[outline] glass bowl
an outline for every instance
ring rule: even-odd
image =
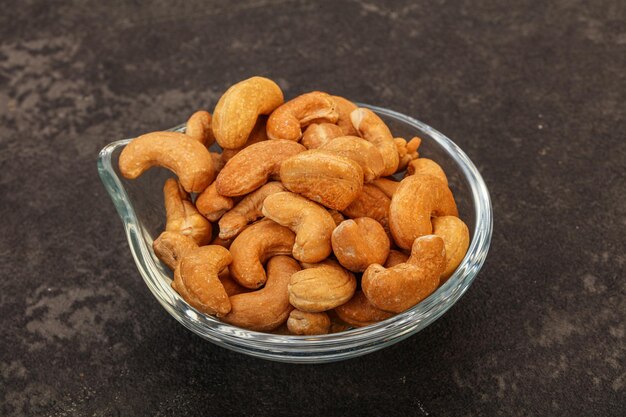
[[[119,175],[118,160],[121,150],[131,139],[119,140],[108,145],[99,153],[98,168],[101,179],[115,206],[124,226],[131,252],[140,273],[151,292],[163,307],[180,323],[201,337],[223,347],[253,356],[276,361],[299,363],[321,363],[342,360],[366,354],[396,343],[423,329],[447,311],[468,289],[484,262],[490,245],[493,221],[491,202],[487,188],[476,167],[461,149],[445,136],[422,122],[391,110],[363,104],[358,104],[376,112],[388,125],[395,136],[407,138],[418,136],[423,140],[419,150],[420,155],[435,160],[446,172],[462,218],[470,229],[471,243],[465,258],[452,276],[430,296],[412,308],[387,320],[368,326],[327,335],[307,336],[277,335],[257,332],[235,327],[203,314],[186,303],[170,286],[173,274],[153,253],[152,242],[164,229],[165,214],[163,205],[162,188],[164,181],[173,174],[162,168],[152,168],[135,180],[128,180]],[[184,131],[184,124],[170,130]]]

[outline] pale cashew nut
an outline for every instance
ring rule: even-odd
[[[283,161],[280,171],[280,179],[288,190],[302,195],[331,209],[344,210],[359,194],[363,186],[363,172],[359,164],[351,159],[320,150],[310,150],[298,154]]]
[[[331,254],[331,235],[335,227],[335,223],[332,217],[325,208],[299,195],[289,192],[278,192],[266,197],[263,203],[262,210],[263,215],[281,225],[287,227],[296,234],[292,252],[293,257],[299,261],[312,263],[321,261]]]
[[[347,157],[358,163],[362,168],[364,175],[364,183],[368,183],[381,176],[385,168],[383,159],[378,149],[371,143],[359,137],[353,136],[343,136],[334,139],[326,144],[322,145],[319,149],[331,152],[341,156]]]
[[[229,269],[231,275],[238,283],[247,288],[256,289],[264,285],[267,279],[263,264],[267,259],[277,255],[290,255],[295,241],[295,234],[288,229],[270,220],[266,219],[245,228],[235,239],[230,246],[233,262]]]
[[[312,124],[305,130],[300,142],[308,149],[316,149],[338,137],[343,136],[344,134],[341,128],[335,124],[327,123],[322,123],[318,124]]]
[[[333,123],[337,120],[338,114],[335,108],[335,103],[331,96],[326,93],[315,91],[309,93],[303,94],[283,104],[274,110],[270,115],[267,124],[267,134],[270,139],[274,140],[279,139],[296,141],[300,140],[302,133],[302,127],[306,126],[314,121],[319,122],[325,121]]]
[[[291,312],[287,321],[287,327],[292,334],[299,335],[315,335],[326,334],[330,332],[331,322],[329,316],[324,312],[314,313],[306,312],[295,309],[291,311]]]
[[[369,301],[361,290],[355,292],[354,296],[346,303],[335,308],[334,311],[341,320],[355,327],[362,327],[382,321],[394,316],[394,314],[389,312],[384,311],[377,308],[369,302]]]
[[[186,193],[175,179],[169,178],[165,183],[163,188],[166,216],[166,231],[177,232],[183,235],[193,238],[196,243],[201,246],[209,243],[212,237],[212,227],[210,222],[200,214],[189,198],[188,194]]]
[[[338,118],[336,123],[341,129],[344,135],[356,136],[359,134],[352,123],[350,116],[351,113],[359,107],[349,100],[343,97],[339,96],[332,96],[335,103],[338,114]]]
[[[386,268],[390,268],[397,265],[401,263],[405,263],[409,260],[409,256],[402,252],[397,250],[390,250],[389,254],[384,264],[385,269]]]
[[[441,276],[442,280],[446,280],[452,275],[463,259],[468,249],[470,240],[468,227],[462,220],[454,216],[443,216],[432,219],[433,230],[433,234],[441,237],[444,241],[446,252],[446,266],[444,271]]]
[[[393,195],[399,186],[401,182],[388,178],[378,178],[373,181],[372,184],[381,190],[387,197],[391,199]]]
[[[405,176],[418,175],[431,175],[439,179],[447,185],[448,185],[448,180],[446,175],[443,169],[437,163],[432,160],[425,158],[421,158],[410,161],[407,167],[407,171]]]
[[[192,306],[209,315],[224,315],[230,311],[231,305],[227,293],[217,275],[232,262],[232,258],[228,250],[220,246],[211,246],[200,247],[182,257],[175,271],[172,287]]]
[[[172,270],[175,270],[181,258],[190,252],[198,248],[198,244],[190,237],[176,232],[163,231],[156,240],[154,240],[152,245],[155,255]]]
[[[219,222],[219,237],[223,239],[230,239],[235,237],[250,223],[263,216],[262,209],[264,200],[270,195],[281,192],[285,190],[284,186],[279,182],[269,182],[245,197],[233,208],[224,214]]]
[[[199,110],[190,116],[186,124],[185,133],[186,135],[191,137],[198,141],[208,148],[213,144],[215,140],[211,126],[211,116],[209,112],[203,110]]]
[[[359,108],[351,113],[350,117],[353,125],[362,137],[376,146],[380,152],[383,158],[385,169],[382,174],[384,176],[394,174],[397,170],[399,163],[398,152],[391,133],[389,129],[379,116],[369,109]]]
[[[241,148],[246,142],[257,121],[259,115],[269,114],[282,104],[284,100],[282,91],[276,83],[269,79],[262,77],[252,77],[231,86],[218,101],[213,114],[212,126],[215,137],[220,146],[225,149]]]
[[[211,156],[206,147],[196,140],[184,134],[175,132],[153,132],[138,137],[130,142],[122,151],[119,158],[119,170],[125,178],[134,179],[153,166],[162,166],[174,172],[178,177],[182,185],[187,192],[199,193],[205,189],[213,180],[215,174]]]
[[[330,310],[348,301],[353,295],[356,289],[356,279],[353,274],[349,272],[336,263],[328,260],[322,263],[314,264],[304,264],[303,267],[307,268],[292,275],[288,288],[290,303],[299,310],[315,313]]]
[[[273,256],[267,263],[267,282],[263,288],[259,290],[242,294],[231,296],[230,301],[232,307],[230,312],[221,319],[227,323],[240,327],[256,331],[270,331],[276,329],[287,320],[293,308],[289,302],[289,294],[287,288],[292,275],[301,270],[299,263],[287,256]]]
[[[389,212],[389,224],[392,235],[396,244],[403,249],[411,248],[415,239],[432,233],[431,217],[452,215],[458,217],[458,211],[452,193],[446,184],[439,179],[430,175],[412,175],[402,180],[400,185],[391,200]]]
[[[361,192],[351,204],[342,211],[343,214],[351,218],[366,217],[372,218],[380,223],[387,232],[389,231],[388,219],[390,203],[391,201],[381,190],[374,186],[369,184],[365,184]]]
[[[361,287],[366,297],[376,308],[395,313],[399,313],[412,307],[430,295],[438,286],[440,282],[440,277],[445,267],[445,248],[443,240],[439,236],[428,235],[417,238],[413,244],[411,256],[406,263],[402,263],[388,269],[378,264],[374,264],[368,267],[362,276]]]
[[[354,219],[346,220],[336,227],[332,234],[332,249],[337,259],[342,266],[353,272],[362,272],[371,264],[375,263],[380,264],[384,263],[387,258],[390,248],[390,242],[384,229],[380,223],[375,220],[368,217],[362,217]]]
[[[285,140],[272,140],[259,142],[245,148],[230,159],[215,180],[218,193],[229,197],[245,195],[255,190],[267,182],[269,178],[278,174],[283,161],[306,150],[304,146],[296,142]]]
[[[233,198],[223,196],[218,193],[215,182],[214,182],[199,194],[196,200],[196,207],[198,210],[204,217],[213,222],[218,221],[224,213],[233,208],[234,204],[235,204]]]

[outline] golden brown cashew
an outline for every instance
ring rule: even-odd
[[[332,217],[325,208],[299,195],[289,192],[278,192],[266,197],[263,203],[262,210],[263,215],[281,225],[287,227],[296,234],[295,242],[292,252],[294,258],[300,261],[312,263],[322,261],[331,253],[331,235],[335,227],[335,223]]]
[[[441,180],[430,175],[412,175],[402,180],[400,185],[391,200],[389,212],[389,224],[395,243],[403,249],[411,248],[415,239],[432,233],[431,217],[451,215],[458,216],[457,208],[451,191]]]
[[[288,328],[291,333],[297,335],[317,335],[329,333],[331,322],[329,316],[325,312],[311,313],[302,311],[295,309],[291,311],[291,312],[287,321]]]
[[[198,210],[204,217],[213,222],[218,221],[224,213],[231,209],[234,205],[234,201],[232,198],[220,195],[217,191],[215,181],[203,191],[196,199],[196,207]]]
[[[300,153],[283,161],[280,171],[280,178],[287,189],[293,192],[301,194],[314,201],[332,209],[343,210],[358,196],[363,186],[363,172],[360,166],[351,159],[316,149]]]
[[[351,112],[358,108],[354,103],[340,96],[332,96],[335,103],[338,114],[338,118],[336,123],[341,129],[344,135],[357,136],[358,132],[357,131],[352,124],[350,117]]]
[[[445,173],[441,167],[435,162],[429,159],[425,158],[420,158],[411,161],[407,167],[407,171],[405,176],[416,175],[431,175],[439,179],[447,185],[448,185],[447,177]]]
[[[296,141],[300,140],[302,133],[302,128],[314,121],[319,122],[325,121],[333,123],[337,120],[338,114],[335,108],[335,103],[331,96],[323,92],[315,91],[309,93],[303,94],[283,104],[272,112],[267,123],[267,133],[269,138],[273,140],[279,139]]]
[[[340,224],[341,222],[345,220],[345,217],[338,211],[334,209],[332,209],[328,210],[329,215],[330,214],[334,221],[336,226]]]
[[[221,154],[217,152],[210,152],[211,157],[213,162],[214,169],[216,176],[222,170],[226,163],[222,158]]]
[[[209,112],[202,110],[200,110],[191,115],[186,124],[185,134],[193,138],[201,143],[208,148],[213,144],[215,140],[211,126],[211,116]]]
[[[288,229],[270,220],[266,219],[247,227],[235,239],[230,246],[233,262],[230,268],[231,276],[240,284],[247,288],[256,289],[263,285],[266,281],[266,274],[263,265],[267,259],[277,255],[290,255],[295,241],[295,234]]]
[[[454,272],[463,259],[468,249],[470,240],[468,228],[462,220],[454,216],[444,216],[432,219],[433,229],[433,234],[440,236],[444,241],[446,252],[446,267],[441,277],[443,281],[447,280]]]
[[[175,179],[170,178],[165,182],[163,190],[166,214],[166,231],[177,232],[183,235],[193,238],[196,243],[201,246],[209,243],[212,237],[212,228],[211,223],[198,212],[186,193]]]
[[[343,136],[343,131],[339,126],[329,123],[325,123],[315,124],[315,123],[308,126],[304,133],[300,142],[308,149],[316,149],[338,137]]]
[[[388,220],[390,203],[391,201],[381,190],[374,186],[369,184],[365,184],[361,192],[355,200],[346,208],[341,212],[350,218],[369,217],[377,221],[388,231]]]
[[[255,125],[244,145],[240,147],[231,149],[223,149],[221,155],[221,159],[223,164],[225,164],[235,155],[243,149],[249,146],[262,141],[268,140],[266,132],[266,128],[267,116],[259,116]]]
[[[175,173],[186,191],[197,193],[203,191],[214,179],[214,170],[212,158],[206,147],[196,140],[184,134],[175,132],[153,132],[138,137],[130,142],[122,151],[119,158],[119,170],[125,178],[134,179],[153,166],[161,166],[167,168]]]
[[[232,262],[232,258],[228,250],[220,246],[204,246],[198,248],[182,257],[175,271],[175,277],[172,286],[190,305],[207,314],[220,316],[228,313],[231,308],[228,296],[218,276],[219,272]]]
[[[225,149],[239,148],[244,145],[254,127],[258,117],[263,114],[269,114],[283,103],[284,99],[280,87],[273,81],[263,77],[252,77],[231,86],[218,101],[213,114],[213,131],[216,139],[220,146]]]
[[[156,256],[173,271],[175,270],[181,258],[190,252],[198,248],[198,244],[190,237],[176,232],[164,231],[159,236],[154,242],[152,246]]]
[[[230,197],[245,195],[255,190],[267,182],[270,177],[278,174],[283,161],[306,150],[304,146],[296,142],[284,140],[261,141],[243,149],[232,158],[228,162],[219,174],[215,182],[219,194]]]
[[[229,268],[227,266],[218,276],[218,277],[224,288],[228,296],[231,297],[238,294],[250,292],[251,290],[240,285],[234,280],[230,276]]]
[[[324,150],[352,159],[360,165],[364,174],[364,183],[368,183],[379,177],[385,169],[384,162],[378,149],[371,143],[359,137],[353,136],[344,136],[336,138],[318,148]]]
[[[404,253],[397,250],[390,250],[389,254],[384,264],[385,269],[386,268],[390,268],[397,265],[401,263],[406,263],[410,257]]]
[[[336,227],[332,234],[332,249],[337,259],[342,266],[353,272],[362,272],[371,264],[375,263],[382,264],[387,258],[390,247],[390,242],[384,229],[379,222],[367,217],[362,217],[354,219],[346,220]]]
[[[289,302],[289,296],[287,288],[291,276],[301,269],[298,263],[290,257],[284,256],[274,256],[267,262],[267,283],[262,289],[229,297],[232,307],[230,313],[222,317],[223,321],[236,326],[256,331],[270,331],[277,328],[286,321],[292,308]]]
[[[335,308],[334,310],[340,319],[349,324],[356,327],[362,327],[376,323],[394,316],[394,314],[389,312],[384,311],[377,308],[371,304],[362,291],[356,291],[353,297],[346,303]]]
[[[285,190],[284,186],[279,182],[269,182],[245,197],[233,208],[222,216],[219,222],[219,234],[220,238],[225,239],[233,238],[243,230],[249,223],[254,221],[263,216],[262,209],[264,200],[270,195],[281,192]]]
[[[387,197],[391,199],[391,198],[401,183],[390,178],[378,178],[373,181],[372,184],[381,190]]]
[[[303,264],[305,269],[292,275],[288,288],[289,292],[289,299],[291,304],[298,309],[307,312],[320,312],[332,309],[348,301],[352,296],[356,288],[356,280],[353,274],[349,272],[333,261],[327,260],[322,263],[314,264]]]
[[[443,240],[439,236],[427,235],[416,239],[413,245],[411,256],[408,261],[387,269],[378,264],[373,264],[364,272],[361,283],[362,289],[366,297],[376,308],[390,312],[399,313],[415,305],[427,297],[438,287],[441,275],[445,267],[445,249]]]
[[[380,152],[383,158],[385,169],[382,174],[384,176],[390,175],[395,173],[399,164],[398,152],[391,133],[389,129],[379,116],[369,109],[359,108],[351,113],[350,117],[353,125],[362,137],[376,146]]]

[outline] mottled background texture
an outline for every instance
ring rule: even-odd
[[[0,10],[0,416],[358,415],[441,416],[626,416],[626,267],[626,124],[626,2],[619,0],[495,1],[248,1],[226,2],[178,1],[128,2],[4,0]],[[296,366],[262,361],[221,349],[186,331],[158,305],[142,281],[131,258],[120,221],[99,180],[95,163],[99,149],[113,140],[176,125],[198,107],[212,108],[227,86],[257,73],[277,80],[290,97],[314,88],[395,109],[417,117],[453,138],[477,164],[490,188],[495,214],[493,242],[486,264],[468,293],[447,314],[424,331],[389,348],[354,360],[319,366]]]

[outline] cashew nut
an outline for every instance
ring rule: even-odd
[[[346,220],[336,227],[332,234],[332,249],[337,259],[342,266],[353,272],[362,272],[371,264],[376,263],[380,264],[384,263],[387,258],[390,247],[390,242],[385,231],[379,222],[367,217],[361,217],[354,219]]]
[[[299,195],[289,192],[278,192],[266,197],[263,203],[262,212],[264,216],[293,231],[296,235],[292,251],[293,257],[300,261],[313,263],[321,261],[331,254],[331,235],[335,227],[335,223],[332,217],[325,208]]]
[[[231,296],[230,301],[232,307],[230,312],[222,317],[223,321],[236,326],[256,331],[270,331],[275,329],[285,322],[293,308],[289,302],[288,284],[292,275],[301,269],[298,263],[290,257],[284,256],[273,256],[267,263],[267,282],[263,288],[259,290],[242,294]]]
[[[267,116],[260,115],[254,127],[246,141],[241,147],[229,149],[223,149],[221,154],[221,160],[222,164],[225,164],[235,155],[243,149],[249,146],[262,141],[268,140],[266,132],[266,128]]]
[[[398,152],[391,133],[389,129],[379,116],[369,109],[362,108],[358,108],[351,113],[350,117],[353,125],[362,137],[376,146],[380,152],[383,158],[385,169],[382,174],[384,176],[394,174],[397,170],[399,163]]]
[[[354,103],[340,96],[332,96],[335,103],[338,114],[338,118],[336,123],[341,129],[344,135],[357,136],[358,133],[351,121],[350,114],[358,108]]]
[[[122,151],[119,158],[119,170],[125,178],[134,179],[153,166],[162,166],[174,172],[178,177],[185,191],[197,193],[203,191],[214,179],[214,170],[212,158],[206,147],[196,140],[184,134],[175,132],[153,132],[138,137],[130,142]]]
[[[317,91],[303,94],[283,104],[271,113],[267,123],[267,133],[269,138],[274,140],[279,139],[296,141],[300,140],[302,133],[302,128],[314,121],[319,122],[325,121],[333,123],[337,120],[338,114],[335,108],[335,102],[329,94]]]
[[[157,257],[172,270],[175,270],[181,258],[198,247],[198,244],[190,237],[176,232],[164,231],[153,243],[152,247]]]
[[[212,237],[212,228],[211,223],[198,212],[196,208],[190,200],[188,195],[174,178],[170,178],[165,182],[163,190],[166,214],[166,231],[178,232],[183,235],[191,237],[200,246],[209,243]]]
[[[328,210],[329,215],[330,214],[334,221],[336,226],[340,224],[341,222],[345,220],[345,217],[338,211],[334,209],[332,209]]]
[[[291,312],[287,321],[288,328],[291,333],[297,335],[317,335],[329,333],[331,322],[329,316],[325,312],[314,313],[306,312],[295,309],[291,311]]]
[[[233,238],[250,223],[263,216],[262,210],[263,202],[268,196],[285,190],[284,186],[279,182],[269,182],[245,197],[233,208],[222,216],[219,222],[219,237],[223,239],[228,239]]]
[[[362,291],[356,291],[353,297],[346,303],[335,308],[334,311],[342,321],[356,327],[362,327],[373,324],[392,317],[395,314],[384,311],[377,308],[371,304]]]
[[[312,124],[305,130],[300,142],[308,149],[314,149],[319,148],[323,145],[333,140],[333,139],[344,135],[342,129],[337,125],[329,123],[322,123],[318,124]]]
[[[359,137],[353,136],[343,136],[334,139],[318,148],[324,150],[352,159],[360,165],[364,174],[364,183],[368,183],[381,176],[385,168],[383,159],[378,149],[371,143]]]
[[[406,176],[415,175],[431,175],[439,179],[447,185],[448,183],[447,176],[443,170],[437,163],[432,160],[425,158],[420,158],[411,161],[408,165],[407,168]]]
[[[436,289],[440,282],[440,277],[445,267],[445,249],[443,240],[439,236],[428,235],[417,238],[413,244],[411,256],[407,262],[399,264],[388,269],[378,264],[370,265],[363,274],[361,285],[363,291],[368,300],[377,308],[389,312],[399,313],[415,305],[424,299]]]
[[[245,195],[255,190],[267,182],[270,177],[278,174],[283,161],[306,150],[304,146],[296,142],[285,140],[261,141],[243,149],[232,158],[228,162],[219,174],[215,182],[219,194],[231,197]]]
[[[247,288],[255,289],[260,287],[265,283],[267,278],[263,265],[267,259],[277,255],[290,255],[295,241],[295,234],[288,229],[270,220],[266,219],[245,228],[235,239],[230,246],[233,262],[229,269],[232,277],[240,284]]]
[[[292,275],[288,288],[289,292],[289,299],[291,304],[298,309],[307,312],[320,312],[332,309],[348,301],[352,296],[356,288],[356,280],[353,274],[349,272],[336,263],[328,260],[322,263],[314,264],[304,264],[303,267],[307,268]]]
[[[225,149],[239,148],[244,145],[254,127],[258,117],[263,114],[269,114],[283,103],[284,99],[280,87],[273,81],[263,77],[252,77],[231,86],[218,101],[213,114],[212,128],[216,139],[220,146]]]
[[[387,258],[384,264],[385,269],[386,268],[390,268],[397,265],[401,263],[405,263],[409,260],[409,256],[402,252],[397,250],[390,250]]]
[[[343,210],[358,196],[363,186],[363,172],[359,164],[351,159],[317,149],[302,152],[283,161],[280,171],[280,179],[288,190],[301,194],[314,201],[332,209]]]
[[[391,198],[399,186],[401,182],[388,178],[378,178],[373,181],[372,184],[381,190],[387,197],[391,199]]]
[[[361,193],[357,197],[351,204],[341,212],[350,218],[369,217],[380,223],[387,232],[388,230],[388,220],[390,203],[391,201],[381,190],[374,186],[369,184],[365,184],[362,189]]]
[[[445,216],[449,215],[458,216],[457,208],[452,193],[445,183],[439,179],[430,175],[412,175],[402,180],[399,187],[392,197],[389,212],[389,226],[395,242],[398,246],[404,249],[410,248],[416,238],[432,233],[431,216]]]
[[[185,134],[193,138],[201,143],[208,148],[213,144],[215,140],[211,126],[211,115],[207,111],[201,110],[191,115],[186,124]]]
[[[228,250],[220,246],[201,246],[182,257],[175,271],[172,287],[192,306],[207,314],[220,316],[229,313],[231,306],[227,293],[218,277],[219,272],[232,262],[232,258]]]
[[[224,213],[233,208],[234,204],[234,200],[232,198],[224,196],[218,193],[215,182],[214,182],[199,194],[196,200],[196,207],[201,214],[210,221],[214,222],[220,219]]]
[[[446,267],[441,277],[443,281],[447,280],[454,272],[464,258],[469,246],[469,230],[465,223],[457,217],[453,216],[443,216],[432,219],[433,230],[433,234],[441,237],[444,241],[446,252]]]
[[[222,170],[225,165],[226,161],[224,161],[221,154],[217,152],[210,152],[211,157],[213,162],[214,169],[216,176]]]

